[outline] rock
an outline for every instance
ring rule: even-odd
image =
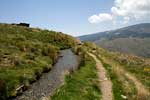
[[[46,97],[42,97],[41,100],[50,100]]]
[[[124,99],[127,99],[127,96],[123,95],[120,96]]]
[[[104,77],[104,81],[107,81],[109,79],[105,78]]]

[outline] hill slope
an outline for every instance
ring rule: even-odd
[[[150,37],[150,25],[149,23],[145,23],[143,24],[139,24],[131,26],[130,26],[123,28],[111,31],[97,33],[95,34],[78,37],[83,41],[92,41],[96,43],[98,45],[102,47],[110,50],[117,51],[125,53],[134,54],[140,56],[146,57],[150,57],[149,45],[150,43],[149,39]]]
[[[32,28],[21,27],[12,25],[4,24],[0,24],[0,100],[6,100],[6,98],[14,96],[21,92],[19,88],[22,86],[24,90],[28,89],[30,84],[37,80],[41,75],[44,72],[51,70],[52,66],[55,62],[59,53],[60,49],[64,49],[74,47],[73,50],[75,53],[81,57],[81,60],[78,71],[72,71],[72,74],[66,76],[64,86],[58,89],[54,95],[52,96],[52,100],[56,100],[63,99],[61,100],[72,99],[74,100],[79,99],[85,100],[90,99],[99,99],[104,96],[103,93],[103,89],[98,84],[104,82],[98,79],[98,70],[96,66],[100,64],[95,64],[95,60],[88,54],[91,53],[99,61],[97,62],[102,62],[102,66],[106,69],[106,74],[104,80],[105,81],[108,80],[112,82],[112,92],[115,100],[121,100],[125,97],[132,100],[149,100],[150,97],[146,94],[150,92],[149,90],[150,88],[150,75],[149,71],[150,65],[150,60],[143,58],[135,56],[123,54],[115,52],[111,52],[101,48],[97,47],[94,43],[86,42],[80,45],[76,45],[78,40],[70,36],[66,35],[62,33],[51,31]],[[143,42],[138,43],[137,41],[142,41],[142,38],[137,37],[131,38],[123,38],[131,44],[133,40],[138,44],[143,44]],[[115,38],[117,39],[112,39],[100,41],[100,42],[111,41],[116,41],[120,43],[120,38]],[[149,46],[149,39],[143,38],[144,44],[147,42],[147,46]],[[123,41],[121,46],[125,45]],[[129,39],[134,39],[130,41]]]
[[[0,99],[2,100],[7,98],[5,97],[15,96],[20,91],[17,91],[20,86],[24,86],[24,89],[27,89],[30,83],[32,83],[41,76],[42,72],[46,72],[50,70],[53,63],[54,64],[55,63],[60,49],[66,49],[72,47],[77,43],[76,39],[70,36],[64,34],[60,32],[56,32],[52,31],[38,29],[34,28],[30,28],[19,26],[4,24],[0,24]]]
[[[136,37],[141,38],[150,37],[150,23],[142,23],[144,24],[139,24],[131,26],[130,26],[123,28],[115,30],[103,32],[101,32],[89,35],[82,36],[78,37],[83,41],[93,41],[102,40],[100,41],[105,40],[110,40],[118,38],[127,38]]]
[[[133,54],[139,56],[146,57],[150,57],[150,38],[143,38],[145,39],[137,38],[119,38],[117,39],[105,41],[97,41],[95,42],[97,45],[110,50],[113,51],[118,51],[129,54]]]
[[[112,90],[114,98],[114,100],[121,100],[125,99],[134,100],[149,100],[150,98],[150,90],[149,92],[150,85],[149,78],[150,59],[146,59],[144,58],[131,55],[124,54],[116,52],[111,52],[105,49],[100,48],[89,42],[86,42],[86,46],[88,46],[88,50],[86,51],[90,52],[96,56],[102,63],[103,67],[105,67],[107,74],[107,78],[105,78],[105,81],[110,80],[111,80],[112,84]],[[100,81],[100,83],[104,83],[104,81]],[[101,70],[102,72],[102,69]],[[102,88],[101,89],[102,91]]]

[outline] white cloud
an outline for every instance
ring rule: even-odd
[[[111,10],[112,14],[113,14],[117,16],[129,16],[136,19],[138,18],[142,18],[144,16],[148,16],[146,15],[150,14],[150,0],[115,0],[115,6],[111,8]]]
[[[129,22],[130,18],[128,17],[124,17],[123,20],[124,18],[123,24],[127,24]]]
[[[102,13],[98,15],[94,15],[92,16],[88,19],[90,23],[97,23],[107,21],[111,21],[113,19],[112,15],[106,13]]]
[[[111,9],[111,13],[106,15],[111,15],[111,16],[113,20],[117,20],[118,17],[122,17],[123,21],[122,21],[124,24],[129,22],[132,19],[138,20],[142,20],[148,18],[150,15],[150,0],[115,0],[114,5]],[[95,20],[94,24],[95,23],[98,23],[104,21],[100,18],[102,17],[99,17],[99,20]],[[100,20],[102,21],[99,21]]]

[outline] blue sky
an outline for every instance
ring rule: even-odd
[[[110,13],[110,9],[114,6],[114,0],[0,0],[0,22],[3,23],[14,23],[25,22],[30,23],[32,27],[37,27],[45,29],[60,31],[75,36],[77,36],[85,34],[93,33],[101,31],[109,30],[125,26],[136,23],[145,22],[143,21],[148,22],[147,20],[134,21],[127,24],[114,24],[114,21],[107,21],[106,16],[104,23],[103,21],[95,20],[99,23],[92,23],[88,20],[91,16],[92,18],[92,22],[93,21],[95,17],[92,17],[93,15],[100,17],[99,16],[98,14],[102,13],[102,18],[103,16],[104,18],[103,13]],[[117,21],[120,20],[120,15],[117,19]]]

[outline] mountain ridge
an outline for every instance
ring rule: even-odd
[[[140,31],[136,33],[138,33],[142,31],[146,33],[143,34],[147,34],[148,33],[149,38],[150,36],[149,32],[150,34],[150,23],[140,23],[142,24],[137,24],[125,27],[113,30],[101,32],[99,32],[87,35],[80,36],[77,38],[79,38],[83,41],[95,41],[102,37],[107,37],[105,36],[109,37],[107,36],[111,37],[108,35],[116,34],[114,35],[119,35],[118,32],[119,31],[123,32],[123,33],[119,33],[121,34],[123,34],[125,33],[123,31],[130,30],[129,32],[136,31],[134,30],[138,28],[138,31]],[[132,34],[131,32],[130,34]]]

